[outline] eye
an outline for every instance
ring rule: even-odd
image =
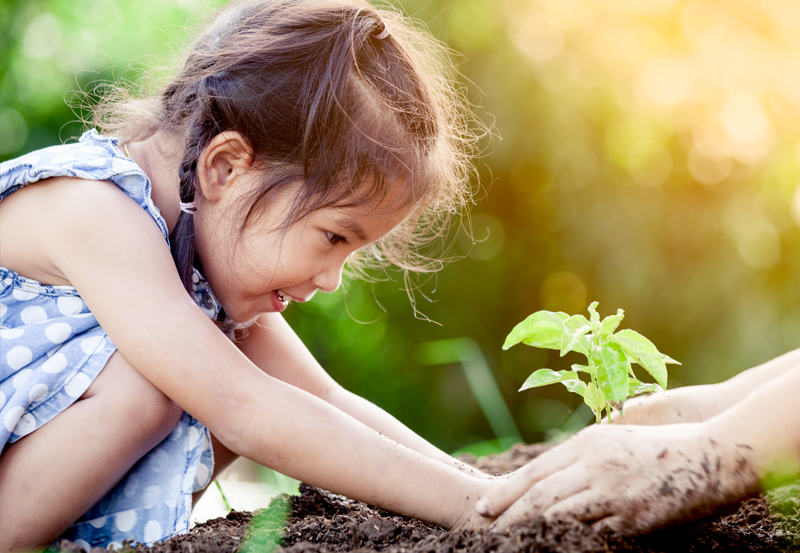
[[[330,232],[326,232],[327,237],[329,241],[332,245],[335,245],[339,243],[347,243],[347,240],[343,237],[334,233]]]

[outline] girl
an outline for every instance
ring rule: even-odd
[[[392,510],[453,528],[483,525],[473,505],[494,483],[435,448],[377,407],[343,390],[327,376],[279,314],[291,302],[308,302],[316,292],[337,290],[345,262],[395,263],[406,269],[426,269],[407,254],[423,226],[460,207],[467,195],[469,133],[458,94],[444,75],[432,42],[389,12],[379,11],[360,0],[267,0],[235,2],[223,9],[188,54],[178,75],[153,99],[105,101],[96,113],[96,125],[115,139],[89,131],[78,142],[34,152],[0,165],[0,338],[0,550],[38,548],[61,536],[91,548],[129,539],[150,543],[188,530],[192,497],[239,454],[292,477]]]

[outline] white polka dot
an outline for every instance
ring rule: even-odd
[[[0,392],[0,409],[4,406],[6,402],[6,398],[5,394],[1,391]]]
[[[116,173],[122,173],[130,171],[134,169],[135,167],[131,161],[127,160],[114,159],[112,162],[112,170]]]
[[[189,441],[189,447],[194,448],[199,442],[201,436],[197,428],[192,425],[189,429],[189,433],[188,437]]]
[[[149,456],[151,465],[151,470],[154,472],[161,472],[168,466],[169,462],[169,457],[167,453],[162,449],[155,451],[151,452]]]
[[[61,154],[51,159],[51,163],[55,164],[66,163],[64,162],[74,161],[76,157],[70,154]]]
[[[70,296],[57,297],[57,306],[59,310],[63,315],[68,316],[74,315],[80,312],[83,308],[83,302],[80,297]]]
[[[153,485],[146,487],[141,497],[142,504],[154,504],[158,502],[162,493],[161,487],[157,485]]]
[[[15,426],[13,433],[19,436],[25,436],[35,430],[36,426],[36,421],[34,417],[29,412],[23,415]]]
[[[89,544],[84,540],[80,539],[76,539],[73,543],[77,546],[81,548],[84,552],[88,552],[91,548]]]
[[[46,361],[40,367],[44,372],[53,374],[58,373],[62,371],[66,368],[67,364],[67,359],[65,355],[61,353],[56,353]]]
[[[52,343],[57,344],[63,343],[65,341],[69,338],[72,332],[72,328],[68,323],[59,322],[49,325],[45,331],[45,335]]]
[[[39,296],[38,292],[27,291],[20,289],[14,289],[12,293],[14,297],[19,301],[28,301],[33,299]]]
[[[13,431],[20,419],[24,412],[24,410],[21,406],[17,406],[10,409],[9,410],[4,418],[3,423],[7,431]]]
[[[120,512],[115,515],[115,525],[118,530],[124,532],[130,531],[136,523],[137,519],[137,515],[134,509],[129,510]]]
[[[46,397],[49,392],[49,387],[45,384],[42,383],[34,385],[30,390],[29,393],[29,402],[34,403],[40,401]]]
[[[134,496],[138,490],[139,484],[139,476],[135,473],[131,473],[126,479],[125,484],[123,488],[123,495],[129,498]]]
[[[4,317],[7,311],[7,306],[1,303],[0,304],[0,318]]]
[[[82,373],[75,373],[63,389],[69,396],[77,398],[81,396],[86,391],[90,385],[91,381],[88,376]]]
[[[176,507],[176,501],[174,500],[166,500],[164,503],[168,508],[173,509]]]
[[[208,482],[210,474],[208,468],[205,464],[200,463],[197,468],[196,478],[198,485],[202,488],[204,488]]]
[[[47,315],[45,311],[42,307],[38,306],[31,306],[21,310],[20,317],[24,323],[29,325],[43,322],[47,320]]]
[[[84,162],[85,164],[93,166],[98,167],[102,166],[106,164],[108,160],[105,158],[98,158],[100,159],[96,159],[88,160]]]
[[[21,328],[15,328],[13,329],[0,329],[0,338],[7,339],[14,339],[18,338],[23,335],[25,329]]]
[[[101,528],[106,524],[107,518],[108,517],[105,516],[94,519],[88,521],[93,527],[97,528]]]
[[[21,388],[24,384],[33,374],[33,370],[29,369],[23,369],[14,375],[12,379],[13,384],[17,389]]]
[[[182,424],[178,424],[173,430],[169,437],[170,441],[174,441],[178,439],[182,436],[183,432],[183,426]]]
[[[78,314],[68,316],[71,318],[84,318],[91,317],[92,315],[92,313],[80,313]]]
[[[7,352],[6,359],[8,364],[11,369],[14,370],[20,369],[30,363],[32,359],[32,351],[28,348],[24,346],[16,346]]]
[[[104,336],[100,335],[86,338],[81,341],[81,348],[84,353],[88,354],[92,354],[96,352],[101,350],[105,345],[105,340]]]
[[[151,520],[146,523],[144,530],[144,542],[148,544],[159,540],[163,537],[163,531],[160,523],[155,520]]]

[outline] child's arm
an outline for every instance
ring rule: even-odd
[[[249,329],[247,337],[238,344],[242,352],[254,363],[266,373],[287,383],[309,392],[365,424],[374,430],[411,449],[473,476],[488,478],[485,474],[455,459],[426,441],[381,408],[348,391],[335,382],[319,364],[281,315],[276,313],[270,313],[260,316],[257,323]]]
[[[745,371],[724,382],[709,385],[689,386],[630,400],[625,403],[625,416],[619,416],[616,412],[612,417],[614,423],[646,425],[656,425],[704,421],[722,412],[741,401],[762,385],[782,375],[800,363],[800,349],[783,355],[766,363]]]
[[[21,231],[30,233],[29,243],[47,259],[46,271],[76,287],[121,354],[146,378],[182,408],[204,423],[225,446],[241,455],[293,477],[372,504],[449,527],[475,526],[483,523],[474,511],[475,500],[489,490],[493,481],[472,477],[390,440],[309,393],[267,375],[248,360],[195,305],[181,285],[166,243],[148,215],[113,184],[72,179],[52,179],[38,184],[29,193],[37,196],[39,209],[19,220]]]

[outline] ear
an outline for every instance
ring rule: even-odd
[[[242,177],[252,165],[254,158],[252,147],[244,136],[235,131],[225,131],[215,136],[201,152],[197,162],[197,175],[200,187],[200,191],[206,201],[215,202],[221,199],[224,195],[229,194]]]

